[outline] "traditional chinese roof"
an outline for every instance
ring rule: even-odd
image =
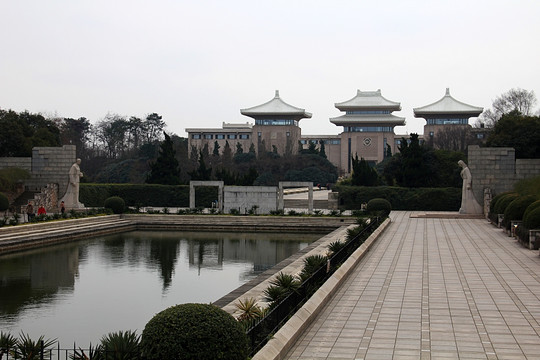
[[[255,119],[262,117],[276,116],[293,118],[297,120],[304,118],[311,118],[312,114],[304,110],[306,109],[299,108],[286,103],[280,98],[279,94],[279,90],[276,90],[274,98],[267,102],[263,104],[249,108],[243,109],[240,110],[241,114],[251,117]]]
[[[338,126],[351,126],[357,124],[361,125],[388,126],[401,126],[405,125],[405,118],[396,116],[391,114],[348,114],[338,117],[334,118],[330,118],[330,122]]]
[[[413,109],[414,115],[416,117],[429,117],[447,115],[458,115],[470,117],[477,117],[483,112],[483,108],[467,104],[457,100],[450,95],[449,87],[448,89],[447,87],[445,96],[439,100],[431,104]]]
[[[342,111],[353,110],[353,109],[362,110],[384,110],[397,111],[401,110],[400,103],[388,100],[381,95],[381,90],[379,89],[376,91],[364,91],[357,90],[357,95],[351,99],[347,101],[339,103],[335,103],[335,107]]]

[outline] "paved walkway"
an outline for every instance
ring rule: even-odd
[[[291,359],[540,359],[540,257],[537,251],[527,250],[482,219],[440,219],[410,218],[411,212],[392,212],[393,222],[317,318],[299,339],[286,358]]]

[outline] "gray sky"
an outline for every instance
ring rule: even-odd
[[[283,101],[313,113],[313,118],[301,120],[302,134],[339,134],[343,129],[330,123],[328,118],[342,115],[333,105],[356,96],[356,90],[369,91],[380,89],[386,98],[402,103],[402,111],[393,114],[406,118],[407,126],[396,128],[396,133],[422,132],[425,120],[413,118],[412,108],[427,105],[440,99],[448,86],[455,99],[489,109],[494,98],[514,87],[532,90],[540,97],[540,0],[457,0],[449,1],[427,0],[334,1],[302,0],[245,1],[123,0],[0,0],[0,108],[77,118],[83,116],[95,123],[109,113],[142,117],[155,111],[164,117],[169,132],[185,137],[184,129],[191,127],[221,127],[222,122],[237,123],[252,120],[240,114],[240,109],[255,106],[270,100],[278,88]]]

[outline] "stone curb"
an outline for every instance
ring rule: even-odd
[[[382,232],[387,228],[390,223],[390,219],[388,217],[368,238],[340,267],[302,307],[287,322],[268,342],[260,351],[255,354],[252,360],[271,360],[284,359],[284,357],[304,331],[316,317],[359,262],[367,253]]]

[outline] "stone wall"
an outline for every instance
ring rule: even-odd
[[[24,186],[25,190],[36,192],[41,192],[41,194],[37,194],[34,203],[38,205],[44,205],[48,211],[56,211],[58,199],[62,197],[66,191],[69,180],[69,171],[72,165],[76,160],[76,145],[65,145],[61,147],[34,147],[32,150],[32,157],[12,157],[0,158],[0,168],[16,167],[28,170],[31,174],[30,178],[24,181]]]
[[[481,148],[477,145],[468,147],[468,166],[472,175],[472,181],[473,191],[477,200],[482,205],[485,189],[491,189],[491,195],[494,196],[502,192],[508,191],[512,190],[515,183],[520,180],[540,175],[540,159],[515,159],[515,150],[509,147],[493,148]]]
[[[268,214],[272,211],[276,211],[278,202],[278,192],[277,187],[267,186],[224,186],[224,205],[223,209],[224,213],[230,213],[231,209],[235,209],[239,210],[241,214],[246,214],[255,206],[257,207],[255,213],[258,214]]]
[[[62,147],[35,147],[32,151],[32,155],[31,178],[25,184],[27,189],[31,191],[40,191],[50,183],[58,184],[58,198],[62,197],[66,191],[69,180],[69,171],[72,165],[76,160],[76,145],[65,145]]]
[[[26,170],[30,172],[31,170],[31,165],[32,161],[31,157],[3,157],[1,158],[0,159],[0,169],[9,168],[14,167]]]

